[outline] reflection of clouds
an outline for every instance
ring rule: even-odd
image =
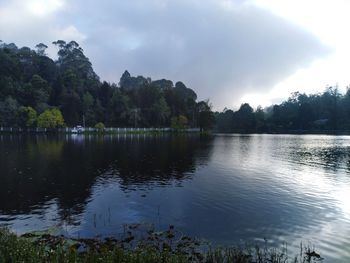
[[[265,135],[250,135],[250,139],[243,139],[246,136],[234,135],[232,136],[218,137],[215,142],[213,159],[217,168],[222,174],[217,179],[221,184],[211,185],[214,193],[209,194],[214,197],[221,194],[230,196],[231,204],[226,204],[225,209],[232,209],[237,217],[241,217],[240,221],[236,223],[244,230],[244,221],[252,223],[257,222],[251,235],[261,238],[262,236],[291,243],[293,247],[293,251],[297,251],[301,241],[312,241],[321,252],[325,251],[324,255],[332,259],[341,256],[350,258],[347,253],[350,242],[348,238],[350,231],[350,181],[348,164],[349,156],[350,137],[324,136]],[[236,208],[233,200],[240,201]],[[217,201],[223,200],[222,195]]]
[[[325,168],[334,168],[335,171],[340,168],[347,169],[347,165],[344,165],[349,161],[350,155],[350,136],[308,136],[299,136],[303,138],[303,142],[300,143],[300,139],[296,137],[294,141],[299,144],[291,144],[291,148],[288,152],[291,160],[305,165],[313,166],[317,167],[322,166]]]
[[[336,219],[330,222],[325,221],[318,225],[307,228],[302,229],[300,235],[294,238],[294,240],[289,240],[289,249],[297,253],[300,249],[300,243],[302,240],[304,246],[310,246],[320,253],[326,260],[325,262],[339,263],[346,262],[350,262],[350,251],[349,253],[350,242],[348,238],[350,234],[349,222],[341,219]]]
[[[295,238],[293,244],[296,251],[301,239],[316,246],[323,256],[334,262],[341,257],[343,262],[350,260],[350,255],[347,251],[350,244],[348,237],[350,233],[349,221],[350,219],[350,184],[348,163],[350,155],[349,153],[350,137],[330,136],[305,136],[302,143],[292,145],[288,152],[289,160],[289,165],[283,173],[287,175],[293,172],[292,181],[286,182],[286,184],[293,183],[293,190],[296,191],[301,198],[301,202],[308,203],[312,206],[318,208],[319,213],[314,213],[311,220],[315,223],[310,224],[307,220],[300,236]],[[311,202],[315,197],[318,197],[318,202]],[[300,138],[296,137],[294,142]],[[281,156],[287,160],[285,156]]]
[[[346,216],[350,221],[350,187],[348,186],[344,186],[344,185],[342,186],[337,186],[337,189],[334,194],[337,198],[339,202],[339,204],[338,204],[342,209],[343,213],[344,211],[344,216]]]

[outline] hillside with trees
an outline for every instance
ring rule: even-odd
[[[23,128],[38,127],[53,128],[78,125],[95,126],[98,122],[110,127],[168,127],[172,125],[179,127],[199,127],[203,129],[209,129],[213,126],[214,117],[209,101],[197,101],[197,94],[181,82],[174,83],[167,79],[155,80],[141,76],[133,77],[127,70],[123,73],[118,84],[101,81],[99,77],[95,72],[89,59],[84,55],[84,51],[75,41],[67,42],[60,40],[53,42],[58,50],[56,61],[46,55],[47,45],[41,43],[37,45],[35,51],[27,47],[18,48],[14,43],[8,44],[0,41],[0,126],[7,127],[19,127]]]
[[[57,59],[54,60],[46,55],[47,44],[39,43],[34,50],[27,47],[18,48],[15,44],[0,42],[0,126],[27,128],[40,127],[45,128],[72,127],[77,125],[109,127],[172,127],[176,128],[199,127],[205,130],[214,128],[218,132],[267,133],[341,131],[350,131],[350,88],[345,94],[341,94],[336,87],[329,87],[322,93],[308,95],[297,92],[293,93],[288,99],[280,104],[273,105],[264,109],[259,106],[255,111],[249,104],[245,103],[236,111],[225,108],[222,112],[213,113],[209,101],[197,101],[197,94],[180,81],[175,83],[167,79],[155,80],[141,76],[132,76],[127,70],[123,73],[118,84],[101,81],[99,77],[95,72],[89,59],[84,55],[84,51],[75,41],[67,42],[59,40],[52,43],[57,47]]]
[[[286,101],[263,109],[259,107],[255,110],[247,103],[241,105],[238,111],[226,109],[222,112],[215,112],[216,124],[216,130],[220,132],[267,133],[305,132],[327,132],[350,131],[350,87],[345,94],[341,94],[336,87],[327,87],[325,91],[322,93],[308,95],[297,92],[293,93]]]

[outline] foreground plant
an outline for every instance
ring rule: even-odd
[[[300,263],[315,262],[321,259],[320,255],[309,248],[302,248],[301,255],[290,260],[286,248],[279,250],[267,247],[267,245],[262,248],[258,246],[242,248],[225,248],[209,249],[205,252],[200,250],[200,243],[188,237],[184,236],[175,241],[176,234],[172,225],[166,232],[149,232],[146,239],[138,241],[137,245],[131,243],[136,242],[131,231],[128,230],[127,237],[122,240],[118,240],[113,238],[107,238],[102,240],[94,239],[69,239],[62,236],[54,236],[47,234],[40,235],[28,234],[19,237],[5,229],[0,230],[0,263],[17,263],[24,262],[28,263],[47,262],[65,262],[69,263],[92,262],[139,263],[143,262],[148,263],[155,263],[159,262],[166,263],[198,262],[209,263]],[[149,240],[148,244],[145,240]]]

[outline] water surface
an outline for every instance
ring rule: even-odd
[[[123,224],[138,223],[152,224],[161,229],[173,224],[184,233],[205,239],[215,244],[228,245],[244,242],[258,242],[266,238],[275,245],[286,241],[291,249],[297,250],[301,241],[314,245],[329,262],[350,262],[350,137],[344,136],[298,135],[219,135],[209,138],[196,135],[186,136],[162,136],[132,135],[98,137],[81,135],[50,137],[44,136],[0,135],[0,223],[5,224],[18,233],[44,229],[54,226],[58,226],[65,235],[85,237],[116,235],[122,231]]]

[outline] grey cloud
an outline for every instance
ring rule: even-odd
[[[224,8],[221,0],[181,0],[173,1],[159,0],[107,1],[77,0],[67,2],[66,11],[56,18],[56,23],[68,26],[73,25],[87,37],[82,45],[94,65],[97,72],[102,78],[112,82],[118,82],[120,76],[125,69],[136,75],[150,76],[154,79],[164,77],[174,81],[181,80],[197,92],[200,98],[210,98],[217,109],[237,104],[242,96],[250,92],[264,92],[299,68],[307,65],[316,58],[326,55],[328,51],[314,36],[300,28],[262,9],[246,4],[243,0],[234,2],[233,8]]]

